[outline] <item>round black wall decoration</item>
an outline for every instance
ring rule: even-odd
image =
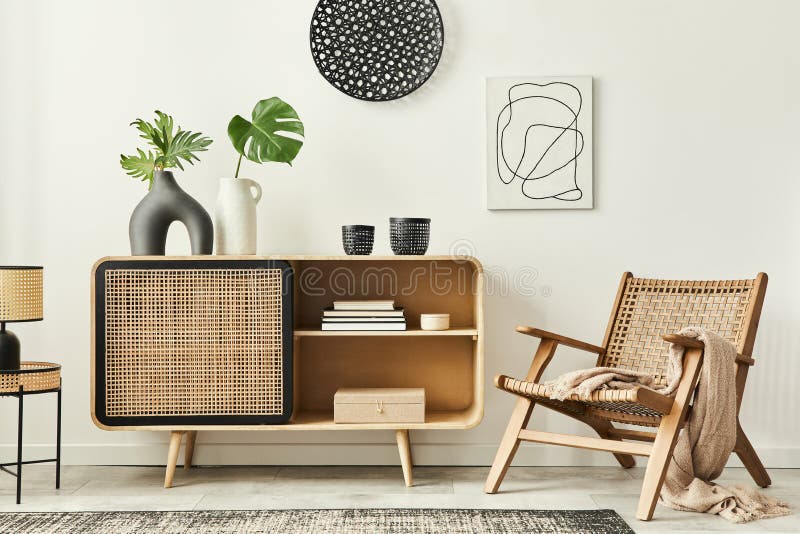
[[[432,74],[438,64],[444,44],[444,31],[440,12],[434,0],[320,0],[313,15],[310,32],[311,51],[318,69],[328,82],[341,91],[355,98],[371,101],[388,101],[406,96],[424,84]]]

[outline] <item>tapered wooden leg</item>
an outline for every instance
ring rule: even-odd
[[[645,473],[636,516],[640,520],[649,521],[652,517],[666,474],[680,429],[679,421],[662,421],[657,433],[657,437],[653,444],[652,452],[649,458]]]
[[[524,398],[519,398],[516,404],[497,452],[486,481],[484,489],[485,493],[493,494],[497,492],[520,445],[520,441],[518,437],[520,430],[526,428],[532,412],[534,404],[531,400]]]
[[[637,519],[648,521],[651,519],[668,469],[681,427],[682,422],[685,418],[696,383],[702,361],[702,349],[688,349],[684,357],[684,367],[683,376],[677,390],[672,408],[669,414],[663,416],[654,441],[646,469],[641,493],[636,514]]]
[[[408,430],[396,430],[395,434],[399,452],[405,483],[407,487],[413,486],[412,469],[413,464],[410,446],[409,434]]]
[[[486,493],[492,494],[497,492],[516,453],[520,443],[519,436],[520,430],[527,427],[534,405],[533,401],[527,398],[519,397],[515,406],[486,481],[484,489]],[[543,339],[537,349],[526,377],[527,381],[534,382],[538,381],[547,365],[552,358],[558,345],[555,340]]]
[[[577,414],[550,404],[547,408],[582,422],[593,428],[600,437],[606,439],[612,439],[622,441],[622,438],[612,435],[615,428],[609,421],[592,417]],[[636,465],[634,457],[628,454],[616,453],[612,453],[623,468],[630,468]]]
[[[184,455],[184,470],[188,470],[192,467],[193,455],[196,441],[197,431],[188,431],[186,434],[186,441]]]
[[[175,472],[181,443],[184,432],[178,431],[171,431],[170,440],[166,470],[164,486],[166,488],[172,487],[173,480]]]
[[[606,439],[616,439],[621,441],[621,439],[616,438],[609,434],[609,431],[613,429],[613,425],[609,422],[604,420],[594,420],[588,417],[586,417],[583,421],[593,428],[600,437]],[[628,454],[612,453],[621,466],[625,468],[633,468],[636,464],[634,457]]]
[[[765,488],[771,485],[771,479],[749,440],[737,421],[737,440],[734,450],[744,465],[755,482],[761,487]]]

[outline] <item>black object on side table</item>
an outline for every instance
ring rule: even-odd
[[[17,461],[0,464],[0,470],[17,477],[16,496],[16,503],[21,504],[22,472],[22,465],[55,462],[56,466],[55,488],[60,489],[61,441],[61,365],[43,362],[22,362],[19,370],[0,370],[0,397],[17,397],[18,405]],[[44,394],[47,393],[57,393],[56,458],[31,460],[23,460],[23,431],[24,397],[31,395]],[[16,473],[8,468],[16,465]]]

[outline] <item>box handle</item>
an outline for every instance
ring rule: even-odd
[[[382,414],[384,411],[383,402],[381,401],[377,401],[376,399],[376,409],[378,414]]]

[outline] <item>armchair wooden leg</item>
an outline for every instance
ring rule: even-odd
[[[524,397],[519,397],[515,406],[486,481],[484,489],[485,493],[493,494],[497,492],[516,453],[520,443],[519,436],[520,431],[527,427],[534,405],[533,401]],[[533,382],[538,381],[547,365],[552,358],[558,345],[556,341],[544,338],[540,343],[534,356],[525,380]]]
[[[409,434],[409,430],[402,429],[395,432],[405,483],[407,487],[413,486],[413,482],[412,469],[413,465],[410,446]]]
[[[613,430],[613,426],[610,422],[603,420],[593,420],[590,418],[583,419],[583,421],[594,429],[597,434],[602,438],[607,439],[616,439],[621,442],[622,440],[611,435],[609,431]],[[623,468],[631,468],[636,466],[636,462],[633,456],[628,454],[612,453]]]
[[[550,409],[586,424],[592,428],[602,439],[612,439],[622,441],[622,438],[614,435],[615,428],[612,423],[606,420],[580,415],[558,407],[552,406],[546,406]],[[630,468],[636,465],[635,459],[632,455],[620,453],[612,453],[623,468]]]
[[[742,429],[740,423],[737,422],[737,439],[734,451],[738,456],[757,485],[763,488],[765,488],[771,485],[771,479],[769,475],[746,435]]]
[[[680,420],[668,421],[664,419],[659,427],[656,439],[653,444],[652,451],[646,469],[636,516],[640,520],[648,521],[652,518],[666,474],[680,430]]]
[[[636,517],[641,520],[649,521],[652,517],[682,425],[687,413],[691,397],[697,382],[702,361],[702,349],[688,349],[684,357],[684,366],[683,375],[675,395],[675,399],[670,413],[663,416],[653,443],[644,478],[641,494],[636,513]]]
[[[184,470],[188,470],[192,467],[193,457],[197,433],[197,431],[188,431],[186,434],[186,441],[184,455]]]
[[[173,480],[175,472],[182,439],[184,432],[180,431],[171,431],[168,456],[166,468],[164,487],[168,488],[172,487]]]
[[[497,452],[486,481],[484,489],[485,493],[492,494],[497,492],[516,453],[520,443],[518,436],[521,430],[526,428],[535,403],[530,400],[525,398],[519,398],[513,411],[505,433],[501,441]]]

